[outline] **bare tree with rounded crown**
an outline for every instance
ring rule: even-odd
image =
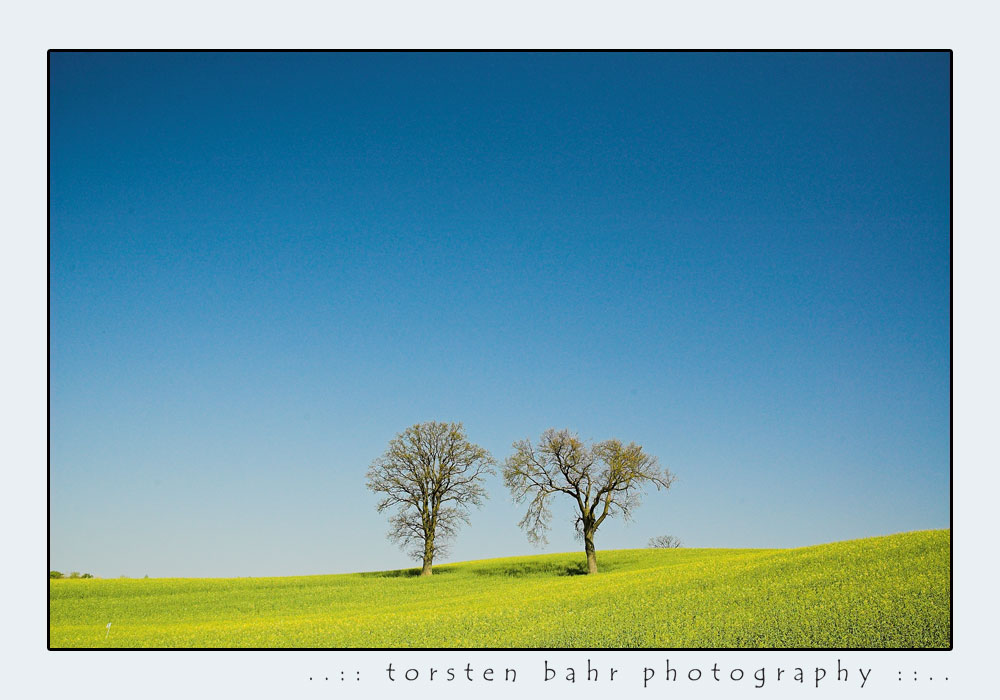
[[[469,523],[468,509],[472,506],[481,506],[487,495],[482,480],[485,474],[495,474],[495,461],[488,451],[468,441],[461,423],[444,423],[432,421],[411,426],[391,440],[385,453],[371,463],[367,473],[367,487],[381,496],[377,506],[378,512],[394,509],[388,536],[422,563],[421,576],[431,575],[434,558],[445,554],[447,541],[454,537],[462,523]]]
[[[536,446],[525,440],[513,443],[515,453],[506,460],[503,470],[503,478],[515,502],[520,503],[529,498],[527,513],[519,524],[533,543],[547,542],[545,535],[552,519],[549,503],[552,494],[563,494],[571,498],[577,506],[575,525],[577,533],[583,538],[589,575],[597,572],[595,533],[606,518],[619,516],[628,521],[634,509],[639,506],[644,487],[650,483],[658,489],[668,489],[676,478],[666,469],[661,470],[656,457],[645,453],[641,446],[612,439],[589,447],[570,431],[549,429],[541,437]]]
[[[647,548],[661,548],[665,549],[680,548],[683,546],[682,541],[677,537],[670,535],[659,535],[650,538],[647,544]]]

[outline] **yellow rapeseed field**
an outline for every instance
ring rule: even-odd
[[[950,530],[916,532],[794,549],[647,549],[598,552],[600,574],[586,576],[583,552],[475,561],[437,566],[433,577],[417,577],[417,569],[329,576],[223,579],[103,579],[50,580],[50,647],[112,647],[489,648],[948,648],[950,644]]]

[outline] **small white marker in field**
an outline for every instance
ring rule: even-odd
[[[106,639],[107,639],[110,632],[111,624],[113,623],[109,622],[106,626],[107,630],[106,635]]]

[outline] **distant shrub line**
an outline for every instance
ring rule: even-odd
[[[61,579],[65,578],[76,579],[90,579],[95,577],[92,574],[88,573],[71,572],[67,577],[61,572],[54,570],[50,570],[49,577],[51,579]]]

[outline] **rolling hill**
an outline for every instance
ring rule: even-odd
[[[102,579],[50,581],[50,648],[154,647],[455,648],[945,648],[951,647],[950,531],[937,529],[792,549],[655,549],[599,551],[600,574],[586,577],[582,552],[474,561],[436,566],[433,577],[417,577],[417,569],[325,576],[221,579]]]

